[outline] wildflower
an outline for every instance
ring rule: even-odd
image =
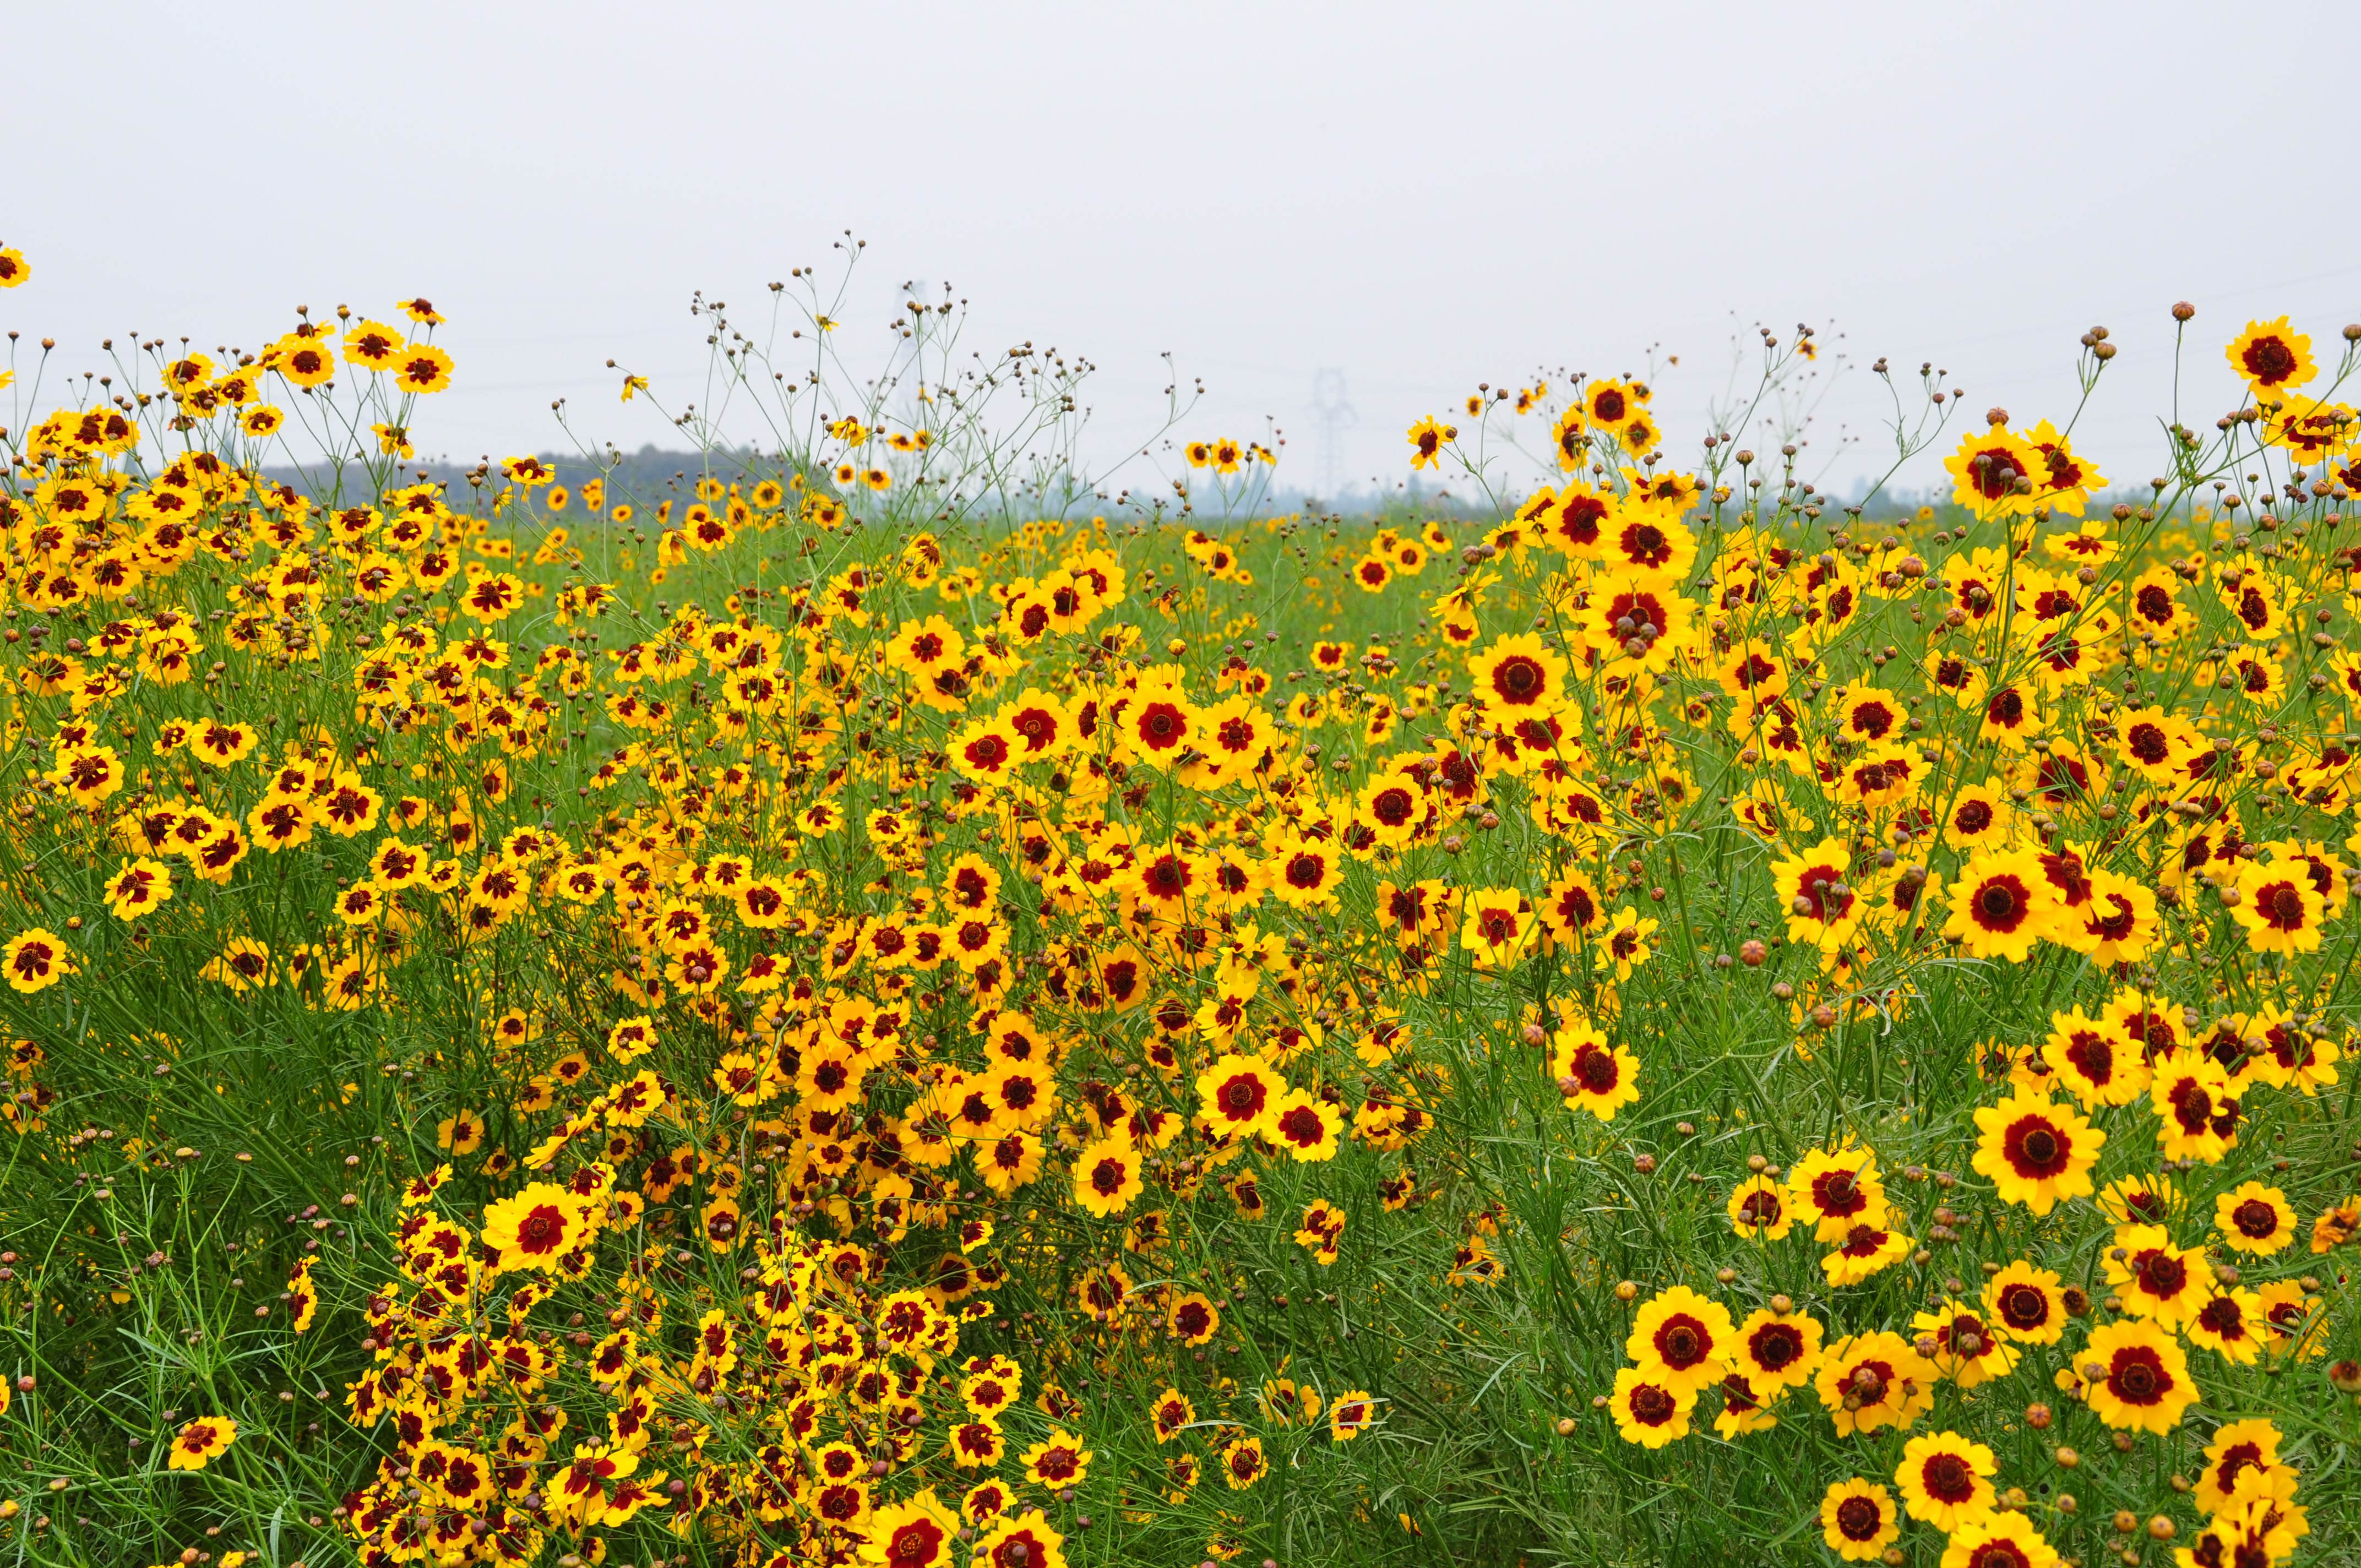
[[[975,1541],[970,1563],[986,1568],[1066,1568],[1067,1561],[1062,1552],[1063,1536],[1051,1528],[1045,1515],[1038,1508],[998,1518]]]
[[[1286,1092],[1283,1080],[1265,1064],[1255,1058],[1234,1054],[1223,1057],[1198,1077],[1197,1085],[1203,1118],[1218,1132],[1244,1136],[1264,1132]]]
[[[1997,1462],[1989,1447],[1948,1431],[1909,1439],[1894,1477],[1909,1517],[1948,1532],[1957,1531],[1964,1523],[1990,1511],[1997,1497],[1989,1478],[1997,1472]]]
[[[2013,1512],[1986,1513],[1965,1520],[1952,1533],[1938,1568],[2055,1568],[2061,1559],[2026,1516]]]
[[[1640,1062],[1626,1047],[1610,1043],[1603,1033],[1589,1025],[1574,1025],[1559,1030],[1552,1040],[1549,1069],[1567,1110],[1584,1109],[1602,1121],[1611,1121],[1619,1108],[1638,1100]]]
[[[1232,1490],[1244,1490],[1253,1486],[1268,1469],[1259,1437],[1249,1437],[1235,1440],[1224,1447],[1220,1458],[1224,1480]]]
[[[1816,1239],[1825,1244],[1845,1240],[1856,1224],[1880,1225],[1888,1212],[1873,1152],[1846,1140],[1834,1149],[1812,1149],[1795,1162],[1787,1175],[1788,1193],[1800,1216],[1816,1223]]]
[[[1140,1157],[1127,1134],[1115,1134],[1088,1146],[1075,1157],[1073,1189],[1075,1201],[1094,1215],[1105,1219],[1126,1209],[1142,1190]]]
[[[2092,1194],[2095,1188],[2090,1173],[2106,1135],[2072,1113],[2052,1103],[2047,1096],[2019,1091],[1996,1106],[1979,1108],[1973,1115],[1981,1135],[1971,1165],[1978,1172],[1993,1180],[2003,1201],[2026,1205],[2037,1216],[2048,1214],[2059,1200]]]
[[[1329,1408],[1332,1442],[1337,1443],[1350,1442],[1375,1423],[1374,1399],[1366,1389],[1354,1388],[1340,1394]]]
[[[1687,1435],[1696,1393],[1675,1382],[1667,1382],[1649,1375],[1644,1369],[1625,1367],[1616,1373],[1609,1408],[1623,1441],[1651,1449],[1659,1449]]]
[[[1770,1399],[1808,1380],[1820,1359],[1823,1331],[1818,1321],[1806,1314],[1758,1309],[1738,1326],[1732,1338],[1731,1361],[1760,1398]]]
[[[1440,424],[1431,417],[1420,420],[1410,428],[1407,438],[1412,449],[1411,466],[1415,469],[1439,466],[1439,455],[1444,444],[1457,438],[1455,428]]]
[[[1094,1455],[1071,1437],[1053,1429],[1049,1436],[1029,1448],[1021,1458],[1028,1482],[1051,1489],[1081,1486],[1087,1476],[1088,1467]]]
[[[1910,1251],[1911,1240],[1901,1233],[1861,1223],[1850,1227],[1833,1251],[1823,1255],[1821,1265],[1832,1287],[1861,1283],[1898,1261]]]
[[[1733,1228],[1741,1236],[1774,1241],[1782,1239],[1791,1231],[1795,1221],[1780,1182],[1759,1172],[1747,1178],[1734,1189],[1725,1206]]]
[[[577,1201],[565,1188],[545,1182],[531,1184],[511,1197],[492,1202],[484,1209],[483,1241],[502,1271],[522,1268],[548,1271],[562,1255],[584,1244],[592,1227]]]
[[[1952,914],[1943,927],[1944,936],[1960,941],[1971,957],[2022,962],[2029,956],[2034,944],[2048,934],[2056,899],[2037,858],[2027,850],[1979,851],[1961,872]]]
[[[1843,1562],[1874,1562],[1899,1534],[1899,1517],[1890,1491],[1884,1486],[1856,1477],[1828,1486],[1817,1512],[1824,1541]]]
[[[2125,1320],[2097,1327],[2074,1362],[2085,1383],[2085,1397],[2093,1412],[2111,1428],[2164,1433],[2178,1426],[2186,1409],[2199,1398],[2184,1354],[2166,1328],[2152,1321]]]
[[[2323,942],[2323,899],[2301,864],[2273,861],[2246,862],[2239,872],[2231,915],[2246,931],[2249,946],[2258,952],[2290,954],[2317,951]]]
[[[864,1541],[860,1551],[861,1561],[884,1564],[887,1568],[932,1568],[953,1562],[953,1535],[958,1527],[955,1518],[939,1502],[931,1486],[901,1502],[888,1505],[875,1511],[867,1522]]]
[[[20,993],[36,993],[77,971],[69,950],[55,934],[43,927],[34,927],[11,938],[0,951],[0,967],[4,967],[9,988]]]
[[[1683,1287],[1674,1285],[1640,1309],[1626,1343],[1626,1352],[1653,1380],[1693,1396],[1721,1376],[1735,1332],[1726,1308]]]
[[[2291,331],[2287,315],[2269,322],[2251,321],[2225,349],[2225,355],[2234,370],[2246,382],[2251,392],[2258,396],[2290,389],[2308,383],[2316,374],[2309,336]]]
[[[2294,1242],[2298,1222],[2295,1211],[2280,1190],[2250,1180],[2215,1197],[2214,1224],[2225,1245],[2235,1252],[2260,1257],[2273,1256]]]
[[[1815,1388],[1840,1435],[1849,1436],[1894,1426],[1905,1431],[1932,1406],[1938,1370],[1907,1342],[1888,1331],[1843,1337],[1828,1347],[1815,1376]]]
[[[196,1471],[204,1469],[210,1462],[229,1449],[238,1435],[236,1421],[226,1417],[211,1417],[191,1420],[181,1427],[172,1441],[168,1460],[168,1467],[174,1470]]]

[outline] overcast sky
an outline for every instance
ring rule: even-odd
[[[849,229],[868,242],[866,307],[848,313],[848,348],[872,341],[902,279],[950,280],[972,302],[978,346],[1031,338],[1093,359],[1097,450],[1109,455],[1156,428],[1168,350],[1210,389],[1185,434],[1261,436],[1266,414],[1288,430],[1287,477],[1314,482],[1313,375],[1334,367],[1359,417],[1342,452],[1346,477],[1402,478],[1411,421],[1541,367],[1635,371],[1660,345],[1657,406],[1676,456],[1691,454],[1739,334],[1809,323],[1854,360],[1946,366],[1975,411],[2002,402],[2023,422],[2071,410],[2076,335],[2103,323],[2122,350],[2077,438],[2118,481],[2150,473],[2169,380],[2170,302],[2197,303],[2186,395],[2208,420],[2235,400],[2220,346],[2248,316],[2291,313],[2324,351],[2361,312],[2361,222],[2340,94],[2361,35],[2361,5],[269,5],[42,6],[10,22],[4,115],[16,164],[0,232],[36,269],[30,285],[0,295],[0,326],[59,339],[62,367],[97,366],[98,339],[132,331],[251,345],[340,301],[379,315],[415,292],[436,302],[458,378],[415,422],[422,450],[464,457],[555,445],[548,403],[564,395],[584,434],[633,448],[673,433],[644,402],[620,405],[609,357],[683,383],[704,361],[691,291],[747,302]],[[1882,410],[1860,370],[1823,403],[1813,445],[1839,489],[1878,463],[1838,440]]]

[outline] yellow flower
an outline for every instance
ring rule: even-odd
[[[185,1423],[174,1436],[168,1461],[169,1469],[192,1471],[201,1470],[232,1445],[237,1435],[236,1422],[225,1416],[197,1419]]]
[[[953,1562],[955,1536],[959,1527],[957,1518],[939,1501],[933,1487],[925,1488],[907,1499],[878,1508],[866,1522],[860,1561],[899,1568],[939,1568]]]
[[[1642,1369],[1624,1367],[1616,1376],[1609,1408],[1623,1441],[1651,1449],[1660,1449],[1687,1434],[1697,1397],[1694,1391]]]
[[[549,1182],[533,1183],[514,1195],[488,1204],[483,1214],[482,1242],[494,1254],[496,1270],[533,1269],[547,1272],[564,1255],[587,1244],[596,1223],[567,1189]]]
[[[2235,1252],[2267,1258],[2287,1248],[2295,1239],[2298,1223],[2297,1213],[2281,1190],[2252,1180],[2216,1197],[2214,1224],[2225,1245]]]
[[[44,927],[35,927],[12,938],[0,951],[0,965],[4,965],[10,989],[26,994],[40,992],[77,970],[69,950],[56,935]]]
[[[2022,1513],[1989,1513],[1966,1521],[1951,1534],[1938,1568],[2056,1568],[2060,1559],[2034,1525]]]
[[[1692,1398],[1723,1376],[1737,1336],[1727,1308],[1683,1286],[1668,1287],[1639,1310],[1624,1348],[1648,1380]]]
[[[2284,315],[2268,322],[2250,321],[2241,334],[2225,347],[2225,357],[2254,395],[2279,394],[2310,382],[2317,373],[2308,335],[2291,331],[2290,318]]]
[[[1844,1562],[1875,1561],[1899,1534],[1898,1512],[1887,1487],[1856,1477],[1828,1486],[1817,1513],[1825,1544]]]
[[[1610,1043],[1606,1035],[1591,1025],[1578,1024],[1561,1028],[1552,1039],[1549,1070],[1567,1110],[1582,1109],[1604,1121],[1612,1120],[1619,1108],[1638,1100],[1640,1063],[1627,1048]]]
[[[1099,1218],[1107,1218],[1126,1209],[1142,1190],[1141,1157],[1127,1132],[1118,1131],[1084,1147],[1074,1158],[1072,1190],[1075,1202]]]
[[[1989,1478],[1997,1473],[1997,1462],[1990,1448],[1949,1431],[1908,1439],[1894,1477],[1911,1518],[1949,1533],[1991,1510],[1997,1495]]]
[[[2099,1326],[2073,1362],[2085,1386],[2085,1398],[2093,1412],[2110,1427],[2162,1434],[2177,1428],[2186,1409],[2200,1398],[2183,1351],[2168,1330],[2152,1321],[2124,1320]]]
[[[1814,1387],[1840,1436],[1859,1435],[1893,1425],[1905,1431],[1932,1406],[1938,1370],[1901,1336],[1883,1330],[1840,1339],[1829,1346],[1820,1361]]]
[[[2095,1186],[2090,1174],[2106,1135],[2072,1112],[2051,1102],[2047,1095],[2019,1089],[1999,1105],[1977,1108],[1973,1115],[1981,1133],[1971,1168],[1994,1182],[2002,1201],[2025,1205],[2037,1216],[2047,1216],[2060,1199],[2092,1195]]]
[[[2023,962],[2037,941],[2048,935],[2059,900],[2037,855],[2023,849],[1977,852],[1960,872],[1951,914],[1941,934],[1960,942],[1970,957]]]
[[[1457,438],[1456,428],[1440,424],[1431,417],[1420,420],[1410,428],[1407,438],[1412,451],[1411,465],[1413,470],[1439,466],[1441,451],[1445,444]]]

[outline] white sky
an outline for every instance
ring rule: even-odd
[[[1097,446],[1108,455],[1155,427],[1169,349],[1212,393],[1183,433],[1260,437],[1267,414],[1289,431],[1287,479],[1316,479],[1310,396],[1318,367],[1341,368],[1360,419],[1344,451],[1347,477],[1402,478],[1409,422],[1542,367],[1636,371],[1653,344],[1683,358],[1655,379],[1675,458],[1691,455],[1737,333],[1807,322],[1856,360],[1947,366],[1975,414],[2002,402],[2024,423],[2071,411],[2076,335],[2103,322],[2122,350],[2076,440],[2119,482],[2154,469],[2176,297],[2197,303],[2184,412],[2210,419],[2235,400],[2220,347],[2248,316],[2291,313],[2330,358],[2342,323],[2361,318],[2361,222],[2340,94],[2361,37],[2361,6],[2144,5],[260,5],[45,6],[10,22],[2,124],[16,156],[0,241],[24,249],[36,276],[0,298],[0,326],[59,339],[61,369],[99,366],[98,339],[132,331],[251,345],[341,301],[377,315],[423,291],[445,313],[458,378],[415,422],[422,451],[468,457],[557,444],[547,404],[564,395],[585,434],[631,448],[674,434],[645,403],[619,404],[610,356],[666,380],[704,362],[691,290],[744,303],[849,229],[868,241],[869,307],[848,313],[849,347],[873,337],[901,279],[949,279],[974,303],[977,346],[1030,339],[1094,359]],[[1837,423],[1877,417],[1883,399],[1858,370],[1824,403],[1813,446],[1839,490],[1877,464],[1867,450],[1837,454]]]

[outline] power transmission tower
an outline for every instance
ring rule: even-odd
[[[1311,411],[1320,433],[1319,486],[1322,499],[1333,504],[1342,490],[1342,448],[1344,433],[1357,424],[1357,413],[1347,400],[1345,378],[1340,369],[1323,367],[1316,372]]]

